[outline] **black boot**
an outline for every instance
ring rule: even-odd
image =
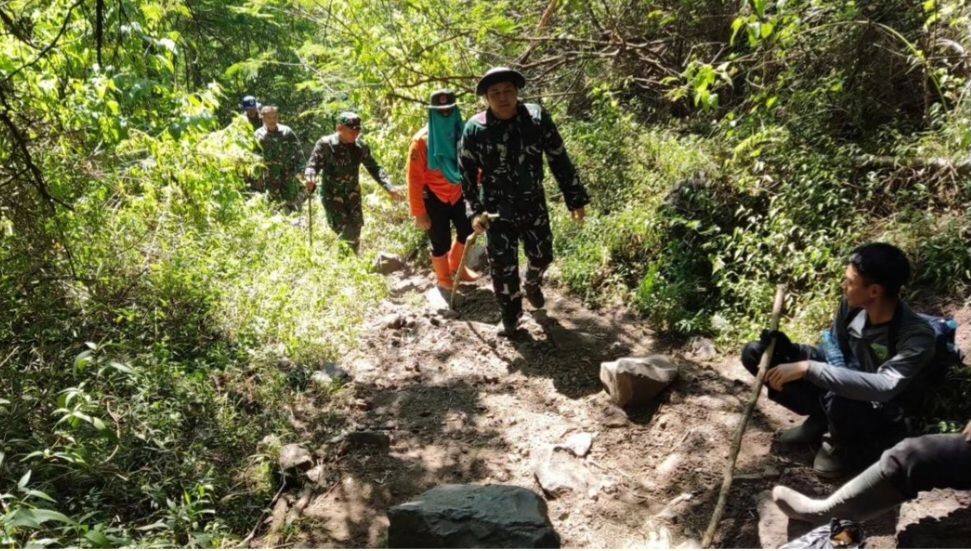
[[[799,426],[789,429],[781,431],[777,439],[779,443],[787,446],[804,445],[814,445],[819,443],[827,429],[827,422],[824,416],[815,416],[811,415]]]
[[[497,335],[509,338],[513,337],[519,330],[519,322],[522,312],[522,308],[521,299],[517,298],[513,303],[509,305],[501,311],[501,320],[497,328]]]
[[[545,307],[545,297],[539,285],[528,285],[524,285],[525,296],[527,300],[534,309],[541,309]]]

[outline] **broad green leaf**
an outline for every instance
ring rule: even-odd
[[[58,511],[45,509],[33,509],[32,512],[35,518],[39,524],[51,521],[53,521],[64,524],[73,524],[70,518]]]
[[[26,489],[27,485],[29,482],[31,477],[32,471],[28,470],[20,479],[17,485],[18,489],[22,490]]]
[[[28,489],[25,494],[35,497],[54,503],[57,501],[47,494],[43,492],[38,490]]]

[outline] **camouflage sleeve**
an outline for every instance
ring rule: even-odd
[[[329,147],[327,146],[325,138],[321,138],[316,142],[310,157],[307,162],[306,168],[311,169],[315,172],[319,173],[323,167],[329,152]]]
[[[469,122],[464,130],[458,146],[459,152],[459,161],[462,183],[463,195],[474,215],[482,214],[484,210],[479,191],[479,175],[480,163],[475,141],[474,130]]]
[[[558,184],[563,195],[567,208],[572,211],[587,205],[591,201],[567,152],[563,140],[549,114],[544,109],[541,119],[541,130],[543,134],[543,145],[551,171]]]
[[[361,162],[372,177],[384,188],[388,191],[392,190],[393,186],[388,175],[382,167],[377,162],[371,153],[369,146],[362,142],[359,142],[362,152]]]

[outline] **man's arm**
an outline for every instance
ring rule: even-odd
[[[466,125],[458,145],[459,165],[462,181],[463,196],[469,205],[474,216],[481,214],[485,211],[479,193],[479,173],[480,165],[476,148],[476,142],[475,131],[471,122]]]
[[[395,189],[390,180],[389,176],[372,155],[369,146],[359,140],[358,144],[362,152],[362,163],[368,172],[377,183],[390,193]]]
[[[322,169],[329,152],[329,147],[326,142],[325,138],[320,138],[316,143],[308,160],[306,166],[306,171],[308,175],[315,174]]]
[[[411,144],[406,169],[409,197],[410,211],[413,216],[423,216],[427,215],[423,199],[423,189],[425,185],[425,177],[427,162],[427,151],[424,140],[414,139]]]
[[[870,373],[832,366],[823,362],[809,361],[805,377],[809,381],[842,397],[858,400],[885,402],[890,400],[904,390],[907,386],[933,358],[935,342],[929,328],[927,332],[914,332],[901,339],[896,355],[880,365],[876,372]]]
[[[568,210],[573,211],[583,207],[589,203],[590,199],[571,160],[568,155],[562,138],[557,128],[546,110],[542,110],[540,127],[543,137],[543,145],[551,171],[559,186],[564,198]]]

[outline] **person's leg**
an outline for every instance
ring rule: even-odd
[[[531,305],[536,308],[541,308],[546,304],[541,288],[543,276],[553,259],[553,242],[548,213],[545,208],[525,217],[522,224],[524,228],[523,235],[524,248],[527,259],[527,267],[524,285],[525,294]]]
[[[458,270],[461,259],[465,251],[465,244],[469,236],[473,231],[471,224],[466,212],[465,203],[463,200],[459,200],[453,205],[448,206],[448,213],[449,219],[456,229],[456,240],[452,245],[448,256],[450,273],[454,275]],[[476,281],[480,275],[466,267],[464,267],[461,274],[458,274],[460,281]]]
[[[799,380],[785,384],[780,392],[766,386],[768,398],[795,413],[808,416],[800,425],[780,432],[777,439],[779,443],[790,446],[818,444],[826,429],[826,418],[821,402],[824,391],[806,380]],[[761,357],[767,345],[758,341],[747,343],[741,354],[742,364],[753,376],[757,375]],[[806,345],[792,345],[793,349],[788,351],[786,355],[799,359],[818,359],[821,353],[813,347]],[[782,356],[777,352],[770,363],[770,368],[781,363]]]
[[[331,197],[332,207],[327,207],[328,219],[335,232],[339,234],[340,238],[346,242],[356,255],[359,250],[360,236],[363,225],[363,214],[360,196],[359,192],[352,192],[344,196]]]
[[[818,452],[814,461],[814,468],[819,475],[825,477],[838,477],[853,469],[857,469],[876,460],[886,448],[898,442],[905,432],[901,423],[888,418],[881,409],[875,408],[871,402],[855,400],[838,396],[831,392],[826,392],[822,401],[826,415],[829,437]]]
[[[827,498],[813,499],[784,486],[776,486],[772,491],[773,500],[787,516],[811,522],[824,522],[833,516],[858,521],[865,521],[906,500],[916,497],[918,492],[938,488],[971,489],[971,444],[960,434],[930,435],[906,439],[884,452],[879,460]]]
[[[494,291],[502,316],[502,321],[505,333],[510,334],[515,331],[520,316],[522,312],[522,301],[518,268],[518,253],[519,231],[513,223],[501,219],[492,223],[487,231],[488,239],[487,252],[490,262],[490,267]]]
[[[424,198],[425,208],[431,222],[431,228],[427,231],[432,250],[432,263],[439,287],[443,289],[452,289],[452,283],[451,272],[449,268],[450,232],[450,217],[447,205],[443,204],[434,194],[426,191]]]
[[[767,387],[769,399],[800,415],[810,416],[821,421],[826,418],[820,400],[824,393],[822,389],[806,380],[798,380],[783,385],[782,390],[778,391]],[[742,364],[753,376],[757,375],[759,365],[764,347],[760,346],[758,340],[747,344],[743,349],[741,356]],[[801,359],[806,359],[812,355],[807,349]],[[774,361],[770,366],[777,365]]]
[[[883,473],[899,491],[909,498],[915,497],[918,492],[938,488],[971,489],[971,445],[962,434],[938,434],[905,439],[882,454],[880,462]]]
[[[451,206],[450,210],[451,218],[456,230],[456,239],[458,243],[466,243],[467,239],[473,232],[471,221],[467,213],[464,200],[460,200],[456,204]]]

